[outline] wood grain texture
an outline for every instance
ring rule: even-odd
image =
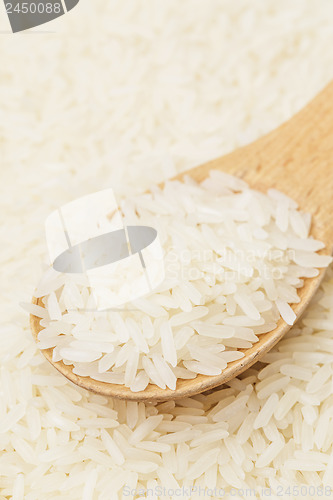
[[[272,132],[256,141],[225,156],[201,165],[175,177],[180,181],[186,174],[198,181],[204,180],[212,169],[218,169],[237,176],[249,183],[250,187],[263,191],[272,188],[279,189],[296,201],[301,209],[312,214],[313,218],[311,233],[313,237],[324,242],[327,247],[318,253],[331,255],[333,248],[333,81],[309,104],[289,121]],[[140,401],[161,401],[194,395],[222,384],[238,375],[248,368],[275,345],[290,328],[281,318],[276,329],[268,333],[260,335],[260,340],[248,349],[241,349],[245,355],[243,359],[232,362],[217,376],[207,376],[199,375],[193,380],[178,380],[176,390],[162,389],[150,384],[145,391],[134,393],[124,386],[99,382],[87,377],[80,377],[72,373],[72,366],[60,362],[52,363],[52,349],[42,350],[43,354],[54,367],[75,384],[96,393],[117,398]],[[298,291],[301,302],[292,306],[298,319],[306,308],[324,276],[324,270],[321,270],[318,277],[304,280],[304,286]],[[31,315],[31,329],[35,340],[41,328],[38,318]],[[41,300],[33,298],[33,303],[44,306]]]

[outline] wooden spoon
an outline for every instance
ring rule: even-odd
[[[313,218],[311,233],[313,237],[325,243],[326,248],[319,253],[331,255],[333,248],[333,81],[309,104],[289,121],[272,132],[249,145],[237,150],[232,153],[192,169],[175,177],[179,181],[187,174],[197,181],[204,181],[211,169],[217,169],[240,177],[249,183],[250,187],[263,191],[272,188],[278,189],[298,202],[300,209],[312,214]],[[134,393],[124,386],[99,382],[87,377],[81,377],[73,373],[71,365],[52,361],[52,349],[47,349],[42,351],[47,360],[66,377],[77,385],[96,393],[121,399],[152,402],[191,396],[213,388],[226,382],[240,374],[258,360],[277,343],[290,328],[281,318],[275,329],[268,333],[260,335],[260,340],[248,349],[241,349],[246,354],[242,359],[232,362],[217,376],[198,375],[194,380],[178,380],[176,390],[164,389],[149,384],[145,391]],[[316,278],[305,279],[303,288],[299,289],[300,303],[292,305],[297,318],[303,313],[317,289],[324,275],[324,268]],[[42,328],[37,317],[31,314],[31,329],[35,339]],[[42,300],[33,298],[33,303],[43,306]]]

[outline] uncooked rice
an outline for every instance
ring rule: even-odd
[[[328,496],[333,487],[331,457],[332,442],[333,331],[321,329],[321,322],[333,320],[333,269],[329,269],[325,280],[305,315],[275,348],[263,357],[261,362],[221,388],[191,398],[148,405],[109,399],[78,388],[56,373],[44,362],[36,347],[30,358],[20,369],[21,376],[16,381],[6,365],[13,362],[17,367],[30,343],[29,337],[25,337],[18,356],[7,351],[7,362],[2,368],[3,404],[10,409],[1,422],[2,436],[11,452],[0,459],[1,471],[9,480],[2,482],[4,492],[30,490],[44,498],[51,498],[56,488],[64,498],[75,498],[79,491],[88,498],[110,498],[111,490],[115,498],[130,491],[145,492],[149,489],[157,494],[159,486],[178,492],[194,490],[190,498],[201,498],[195,492],[200,486],[208,498],[216,498],[214,491],[229,493],[252,488],[260,499],[259,488],[270,488],[274,491],[284,491],[292,484],[306,486],[307,498],[318,498],[324,490]],[[318,353],[327,357],[313,362],[312,354]],[[13,329],[13,336],[22,342],[21,331]],[[24,498],[37,498],[27,493]],[[13,391],[14,384],[17,388],[17,397]],[[298,361],[299,351],[304,356]],[[5,436],[12,436],[8,442]]]
[[[2,49],[1,106],[1,295],[0,500],[119,500],[129,489],[184,488],[184,498],[215,500],[214,484],[224,488],[224,499],[275,498],[332,498],[333,458],[332,392],[333,340],[333,272],[331,268],[307,314],[265,358],[237,379],[205,395],[155,406],[109,400],[75,387],[51,367],[34,344],[26,317],[17,302],[30,302],[45,249],[43,223],[49,212],[75,198],[111,185],[117,195],[128,198],[185,169],[228,152],[267,132],[295,113],[332,78],[333,59],[332,2],[284,1],[201,2],[194,0],[81,2],[74,10],[46,27],[56,32],[31,35],[1,33],[0,44]],[[135,446],[128,441],[146,418],[162,415],[164,420]],[[299,398],[279,421],[274,414],[277,404],[296,387]],[[213,415],[244,397],[240,402],[243,409],[225,421],[214,422]],[[192,332],[186,325],[176,344],[185,345]],[[305,222],[294,211],[291,223],[306,230]],[[1,30],[8,31],[4,14],[0,18]],[[206,461],[198,471],[195,463],[204,455]],[[268,382],[281,389],[258,384],[273,376]],[[278,453],[268,465],[259,462],[262,455],[266,461]],[[310,381],[303,379],[309,369],[312,374]],[[229,330],[223,330],[226,341]]]
[[[38,336],[39,349],[53,348],[52,360],[72,364],[74,374],[127,386],[134,392],[145,389],[149,382],[163,388],[175,389],[177,378],[194,378],[197,374],[219,375],[229,363],[245,356],[238,348],[248,348],[258,341],[260,333],[274,329],[280,316],[291,326],[297,317],[289,304],[299,302],[297,291],[303,284],[303,277],[309,274],[314,277],[318,272],[316,267],[326,267],[332,261],[332,257],[315,254],[325,246],[309,236],[311,220],[308,214],[298,213],[303,219],[306,232],[292,225],[290,217],[298,208],[294,201],[274,189],[270,189],[266,195],[249,188],[244,181],[214,169],[200,185],[187,177],[184,182],[167,181],[162,188],[152,187],[151,192],[125,200],[120,204],[124,225],[155,227],[162,246],[165,276],[161,284],[150,294],[126,304],[124,311],[114,309],[103,311],[90,309],[94,291],[90,284],[85,284],[81,275],[62,273],[48,267],[34,295],[41,299],[46,308],[25,303],[25,309],[41,318],[42,329]],[[107,283],[102,287],[102,294],[117,293],[117,287],[121,288],[126,279],[121,272],[107,289]],[[186,340],[179,342],[186,331]]]

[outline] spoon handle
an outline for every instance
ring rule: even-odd
[[[313,228],[312,233],[314,237],[322,240],[326,244],[327,250],[331,254],[333,247],[333,82],[332,82],[304,108],[289,120],[276,129],[254,142],[227,155],[195,168],[188,173],[198,181],[203,180],[211,169],[218,169],[241,177],[249,183],[251,187],[265,191],[270,188],[277,188],[295,200],[304,211],[310,212],[313,216]]]

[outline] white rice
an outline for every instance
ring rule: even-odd
[[[152,194],[145,194],[123,202],[121,207],[124,214],[131,213],[130,224],[155,226],[163,244],[166,279],[158,288],[147,296],[136,300],[123,312],[102,312],[89,310],[93,289],[79,282],[73,274],[64,275],[60,289],[54,290],[54,274],[50,280],[50,289],[43,299],[47,309],[33,305],[24,305],[30,312],[42,318],[43,330],[39,333],[40,349],[54,347],[53,359],[73,365],[74,373],[100,380],[121,383],[135,391],[144,390],[148,382],[173,389],[179,376],[187,378],[193,374],[218,375],[231,362],[244,356],[236,350],[250,347],[259,340],[258,335],[274,328],[280,315],[291,326],[297,318],[289,303],[299,303],[297,289],[303,284],[298,278],[294,281],[290,280],[291,271],[301,278],[304,269],[327,266],[331,261],[331,257],[314,254],[324,246],[310,237],[300,238],[289,223],[289,211],[297,209],[297,204],[276,190],[270,190],[266,196],[248,188],[244,181],[240,184],[232,177],[214,170],[200,186],[190,179],[183,184],[176,182],[167,182],[163,189],[152,187]],[[35,293],[38,298],[47,291],[47,279],[45,275]],[[307,250],[299,250],[303,241]],[[126,277],[119,276],[119,285]]]

